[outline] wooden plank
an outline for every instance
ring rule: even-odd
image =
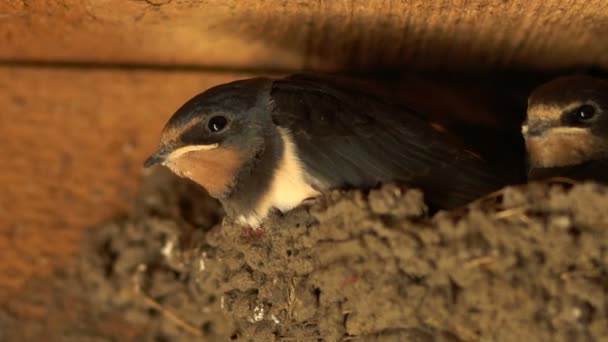
[[[21,286],[27,278],[45,276],[54,268],[67,264],[78,251],[80,238],[84,229],[128,208],[131,204],[143,171],[141,166],[145,157],[157,147],[160,130],[169,116],[188,98],[207,88],[246,75],[218,75],[194,73],[129,72],[27,69],[14,69],[0,68],[0,135],[2,139],[0,146],[0,194],[0,294],[4,297]]]
[[[353,0],[345,1],[307,0],[199,0],[5,0],[0,6],[0,60],[86,61],[112,63],[116,62],[197,65],[231,68],[307,68],[328,69],[379,66],[467,67],[506,66],[545,68],[567,67],[582,64],[593,64],[608,68],[608,2],[604,0],[446,0],[438,1],[416,0]]]

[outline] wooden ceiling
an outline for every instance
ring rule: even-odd
[[[438,1],[416,0],[308,0],[3,0],[0,6],[0,59],[5,63],[71,62],[83,63],[138,64],[225,69],[297,69],[308,68],[326,70],[350,68],[419,66],[429,68],[511,67],[548,69],[592,64],[608,69],[608,0],[446,0]]]

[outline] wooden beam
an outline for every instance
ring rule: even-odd
[[[608,2],[604,0],[555,0],[539,1],[517,0],[446,0],[438,1],[416,0],[283,1],[263,0],[208,0],[192,1],[158,0],[8,0],[0,4],[0,59],[9,62],[28,60],[112,63],[142,63],[168,65],[199,65],[223,68],[334,69],[355,68],[416,66],[431,68],[515,67],[524,68],[557,68],[591,64],[608,68]]]

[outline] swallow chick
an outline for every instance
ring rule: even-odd
[[[178,175],[195,181],[222,203],[227,215],[243,225],[258,228],[270,212],[275,209],[284,213],[298,206],[303,202],[331,189],[373,188],[384,182],[399,182],[423,190],[428,203],[439,208],[449,208],[462,205],[480,196],[496,190],[512,181],[501,168],[492,167],[473,151],[459,144],[459,140],[443,129],[424,120],[411,110],[332,77],[316,75],[300,74],[280,79],[258,78],[240,80],[213,87],[189,100],[169,119],[162,132],[159,150],[146,160],[144,167],[162,164]]]
[[[522,133],[527,147],[530,180],[555,177],[565,177],[577,180],[591,180],[608,183],[608,81],[588,76],[575,75],[561,77],[540,86],[529,96],[527,118],[522,127]]]

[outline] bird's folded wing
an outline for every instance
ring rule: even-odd
[[[435,128],[411,111],[374,95],[368,94],[359,87],[351,87],[332,78],[310,75],[296,75],[273,82],[271,97],[273,102],[273,121],[279,126],[288,129],[293,136],[305,167],[318,187],[328,186],[333,188],[372,187],[381,182],[398,181],[422,188],[428,200],[442,207],[450,207],[460,205],[499,188],[505,184],[505,180],[496,174],[493,169],[478,156],[461,146],[455,138]]]

